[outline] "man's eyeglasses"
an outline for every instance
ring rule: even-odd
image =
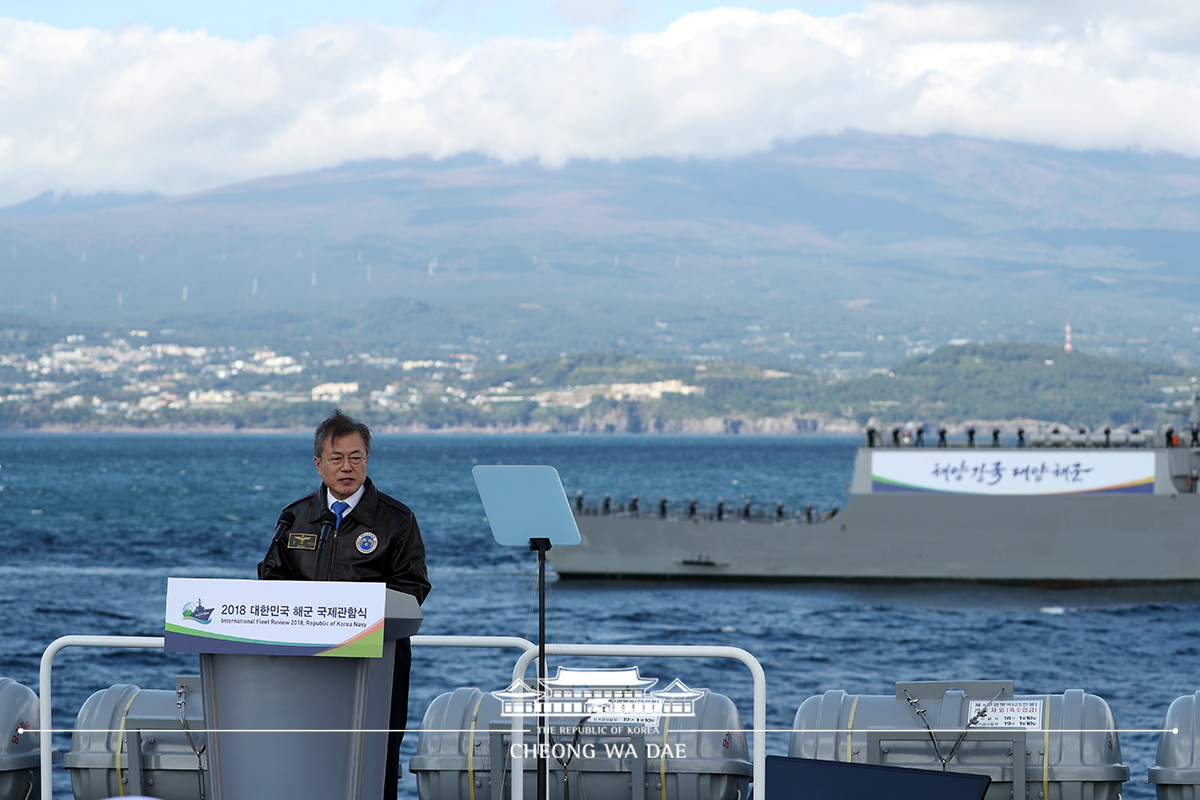
[[[348,461],[353,468],[361,467],[367,460],[367,456],[357,455],[352,455],[348,457],[340,455],[336,455],[326,458],[321,459],[334,468],[339,468]]]

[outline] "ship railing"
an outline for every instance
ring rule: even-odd
[[[753,681],[753,746],[752,751],[753,779],[759,799],[765,799],[766,717],[766,687],[765,674],[759,661],[746,650],[728,646],[681,645],[628,645],[548,644],[544,650],[550,655],[595,656],[635,656],[677,658],[727,659],[739,661],[749,668]],[[52,669],[56,654],[69,647],[82,647],[128,649],[164,649],[165,637],[69,635],[57,639],[48,645],[41,658],[39,673],[39,732],[52,735],[39,735],[41,800],[53,800],[52,687]],[[513,681],[521,680],[538,654],[538,647],[527,639],[507,636],[418,635],[410,639],[412,646],[515,649],[523,651],[513,669]],[[514,775],[523,775],[522,743],[524,730],[522,717],[514,716],[512,722],[512,767]],[[513,780],[511,784],[512,800],[523,800],[524,780]]]
[[[598,506],[584,506],[581,511],[573,506],[573,512],[576,517],[595,516],[614,519],[633,519],[660,520],[674,522],[718,521],[715,505],[698,506],[695,514],[689,514],[687,503],[677,503],[670,506],[665,518],[656,506],[636,512],[625,510],[613,510],[605,515]],[[778,515],[773,505],[761,506],[752,510],[750,516],[745,516],[740,504],[725,508],[721,522],[746,522],[788,525],[815,524],[829,520],[829,511],[813,505],[811,520],[803,507],[787,510],[782,517]]]
[[[1085,433],[1073,432],[1046,433],[1038,432],[1029,433],[1023,442],[1011,436],[1005,436],[996,444],[988,437],[980,437],[973,444],[956,436],[943,445],[927,438],[923,444],[904,438],[898,444],[889,440],[871,445],[864,440],[861,446],[874,450],[897,449],[971,449],[975,450],[1027,448],[1044,449],[1117,449],[1124,448],[1197,447],[1190,444],[1190,431],[1177,432],[1178,444],[1174,445],[1167,444],[1163,436],[1149,432],[1132,432],[1114,431],[1107,435],[1102,432],[1094,431]]]

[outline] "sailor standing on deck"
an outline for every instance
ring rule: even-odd
[[[420,604],[431,589],[425,566],[425,551],[415,516],[404,504],[378,491],[366,474],[371,438],[370,428],[337,410],[316,428],[314,440],[315,466],[323,482],[316,491],[289,505],[284,512],[294,514],[293,529],[274,539],[258,570],[259,579],[359,581],[385,583],[388,588],[413,595]],[[396,642],[383,800],[395,800],[398,792],[400,746],[407,720],[408,691],[411,650],[408,638]],[[336,519],[336,529],[322,550],[317,547],[323,516],[329,513]]]

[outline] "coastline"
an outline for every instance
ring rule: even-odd
[[[578,434],[695,435],[828,435],[832,436],[861,434],[863,429],[853,420],[795,416],[772,418],[752,418],[732,415],[699,419],[658,420],[643,429],[632,430],[625,426],[588,419],[588,424],[568,426],[549,423],[479,426],[378,425],[372,427],[375,433],[443,434],[447,435]],[[166,434],[276,434],[311,433],[310,426],[277,428],[241,427],[231,424],[209,425],[113,425],[95,426],[75,424],[52,423],[35,427],[0,427],[0,433],[33,433],[56,435],[87,433]]]
[[[651,420],[649,424],[635,427],[628,424],[628,420],[610,422],[604,419],[585,418],[575,425],[543,422],[525,424],[474,426],[447,426],[374,424],[371,429],[376,433],[395,434],[487,435],[492,436],[542,434],[577,435],[615,434],[622,435],[670,436],[674,435],[831,436],[864,435],[867,427],[849,419],[794,415],[764,418],[731,415],[677,420]],[[311,426],[271,427],[239,426],[231,424],[90,425],[51,423],[34,427],[0,426],[0,434],[27,433],[58,435],[87,433],[110,434],[241,434],[258,435],[311,433]],[[955,425],[956,430],[971,425],[979,431],[980,447],[987,446],[991,428],[999,426],[1010,436],[1019,425],[1030,434],[1049,432],[1054,427],[1071,428],[1064,423],[1030,418],[1003,420],[965,420]],[[882,424],[873,417],[867,424],[876,427],[882,434],[898,423]],[[936,433],[927,427],[926,446],[933,447],[936,441]],[[956,440],[963,437],[957,430],[952,434]]]

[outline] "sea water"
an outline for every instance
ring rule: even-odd
[[[968,584],[706,584],[554,581],[549,591],[548,640],[559,642],[735,645],[759,658],[768,678],[768,753],[785,755],[794,714],[803,699],[831,688],[866,694],[893,694],[896,680],[1012,679],[1018,694],[1046,694],[1079,687],[1107,699],[1122,730],[1123,759],[1133,772],[1124,797],[1152,798],[1154,787],[1144,784],[1158,742],[1156,733],[1170,701],[1200,688],[1200,587],[1180,586],[1057,590]],[[282,506],[316,488],[310,437],[302,435],[181,435],[150,434],[0,435],[0,674],[37,689],[38,661],[47,644],[65,634],[161,636],[167,576],[253,578]],[[535,556],[523,548],[503,548],[493,543],[470,472],[474,464],[549,464],[558,468],[569,497],[581,490],[591,505],[608,493],[618,505],[638,493],[643,509],[655,509],[662,494],[676,504],[695,496],[703,509],[723,498],[731,511],[749,497],[755,509],[845,506],[856,439],[818,437],[498,436],[380,435],[373,443],[369,471],[380,488],[414,508],[425,540],[433,590],[424,607],[423,634],[512,635],[537,639]],[[120,682],[151,689],[173,689],[172,675],[196,673],[196,657],[149,651],[67,649],[55,660],[54,727],[68,729],[89,694]],[[515,652],[417,648],[414,655],[409,727],[402,755],[405,764],[414,751],[423,711],[437,695],[468,684],[492,691],[509,685]],[[635,666],[664,686],[673,679],[729,695],[750,725],[752,685],[748,671],[735,662],[648,658],[574,661],[576,666]],[[56,797],[70,798],[69,777],[56,768]],[[405,775],[401,796],[416,797],[415,778]],[[54,743],[66,753],[70,735],[59,734]]]

